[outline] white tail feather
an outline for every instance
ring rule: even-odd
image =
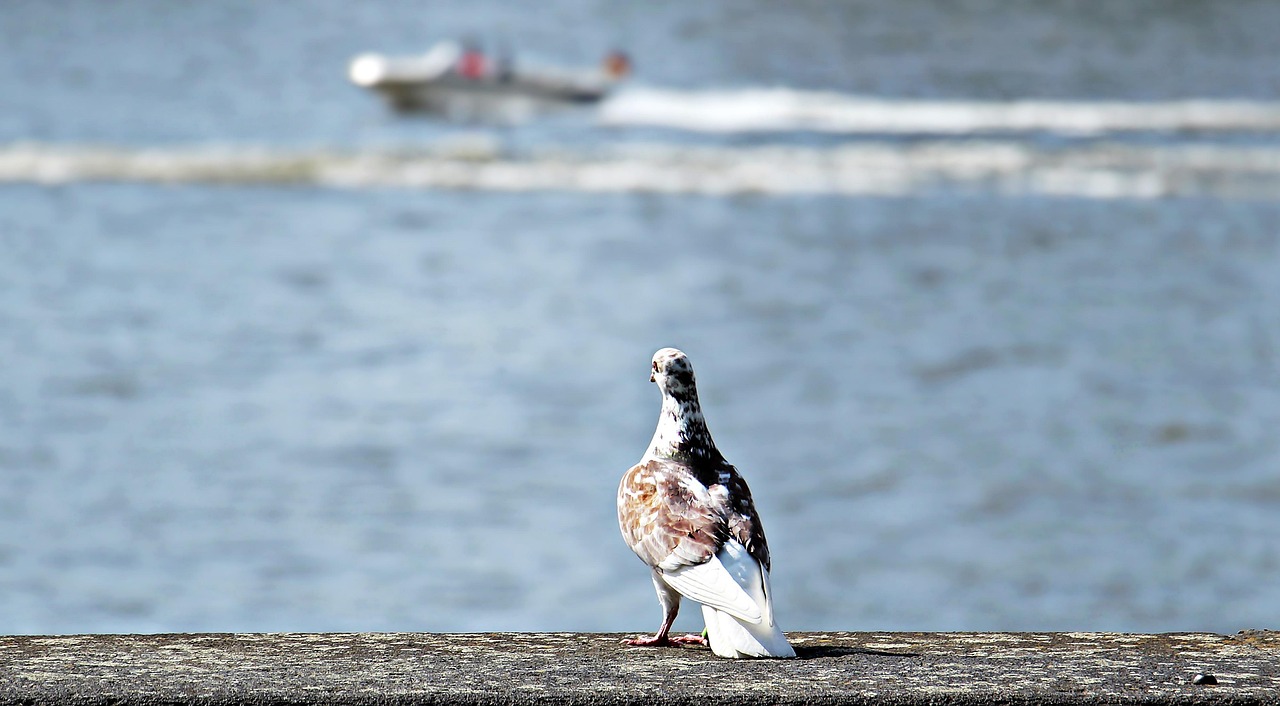
[[[795,652],[773,619],[772,593],[768,572],[749,555],[741,544],[729,540],[714,559],[757,609],[758,620],[744,620],[719,606],[703,601],[703,613],[712,652],[720,657],[763,657],[784,658],[795,657]]]
[[[706,606],[702,606],[704,619],[708,632],[708,638],[713,653],[720,657],[735,658],[751,657],[762,658],[790,658],[795,656],[795,652],[778,626],[745,623],[728,614]]]

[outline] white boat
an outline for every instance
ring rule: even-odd
[[[515,104],[539,104],[543,105],[592,103],[601,100],[630,70],[626,56],[616,52],[609,55],[601,68],[593,70],[572,70],[530,67],[517,69],[509,60],[491,58],[453,42],[442,42],[423,55],[410,57],[390,57],[370,53],[354,57],[349,68],[349,78],[356,85],[379,94],[395,110],[435,112],[449,114],[491,109],[501,110]]]

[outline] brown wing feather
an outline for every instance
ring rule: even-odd
[[[693,565],[705,562],[717,552],[729,535],[722,507],[711,499],[708,492],[697,493],[696,489],[701,486],[681,463],[656,459],[641,462],[624,474],[619,490],[618,511],[620,528],[626,542],[640,558],[653,567],[670,559],[681,565]]]
[[[653,459],[637,464],[624,475],[619,489],[618,502],[619,523],[625,541],[639,557],[652,567],[669,560],[680,565],[692,565],[705,562],[718,551],[729,537],[736,539],[766,570],[770,569],[770,558],[766,539],[747,484],[732,466],[724,464],[709,485],[698,479],[685,464],[673,460]]]

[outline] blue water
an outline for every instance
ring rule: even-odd
[[[983,187],[905,189],[893,196],[620,191],[132,182],[75,176],[56,185],[17,178],[0,189],[0,632],[435,630],[654,630],[660,616],[646,572],[617,536],[613,497],[620,474],[644,452],[659,406],[647,365],[657,347],[681,346],[696,365],[711,433],[751,483],[771,541],[778,615],[786,629],[1231,631],[1271,625],[1280,596],[1280,199],[1254,188],[1246,199],[1193,183],[1166,197],[1126,188],[1099,198]],[[344,81],[345,62],[358,51],[406,52],[481,27],[551,60],[587,63],[616,43],[632,49],[645,85],[707,93],[756,86],[902,98],[1127,100],[1276,99],[1278,6],[1132,3],[1105,10],[1047,3],[1011,10],[950,3],[630,6],[563,0],[536,14],[482,2],[464,12],[409,3],[221,3],[184,8],[161,3],[9,4],[0,9],[0,142],[161,149],[234,145],[413,148],[476,135],[522,149],[604,150],[632,139],[675,145],[837,147],[842,138],[603,127],[581,112],[511,126],[458,125],[395,117]],[[1240,144],[1236,136],[1157,134],[1116,140],[1167,147]],[[1042,134],[1005,138],[1071,150]],[[1252,134],[1245,143],[1274,147],[1274,135]]]

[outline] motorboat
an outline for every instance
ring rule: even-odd
[[[551,106],[594,103],[605,97],[630,71],[629,59],[618,51],[609,54],[600,68],[579,70],[545,67],[519,67],[506,55],[491,57],[482,53],[475,46],[443,41],[424,54],[410,57],[391,57],[370,53],[354,57],[349,68],[349,78],[355,85],[377,93],[395,110],[409,112],[420,111],[450,114],[490,109],[503,109],[518,104]]]

